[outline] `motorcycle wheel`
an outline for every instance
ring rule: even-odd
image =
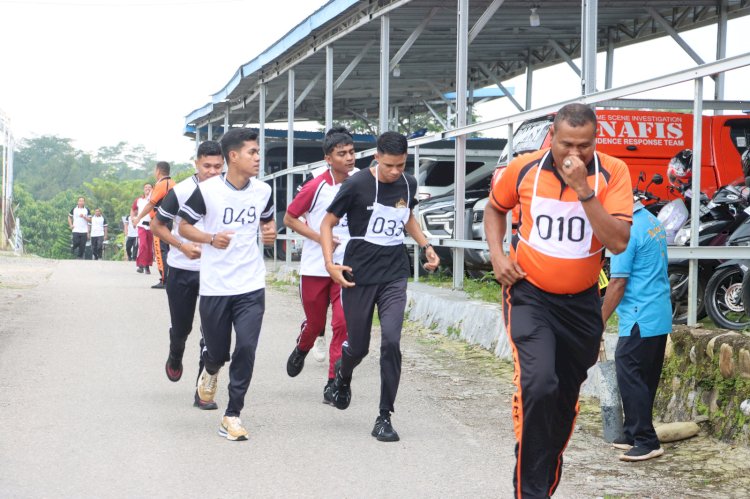
[[[746,314],[750,315],[750,272],[746,272],[743,277],[742,284],[742,299]]]
[[[670,284],[670,296],[672,307],[672,320],[674,324],[686,324],[688,316],[688,267],[684,265],[678,265],[668,265],[668,276]],[[698,298],[697,302],[698,310],[697,317],[700,319],[706,316],[704,297],[706,286],[705,278],[699,274],[698,283]]]
[[[742,289],[743,271],[737,266],[731,266],[719,270],[712,276],[707,285],[705,299],[706,309],[709,316],[718,327],[735,330],[740,330],[750,326],[750,316],[746,313],[743,303]]]

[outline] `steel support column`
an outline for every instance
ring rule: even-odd
[[[223,133],[222,135],[226,133],[229,129],[230,113],[230,107],[228,103],[227,104],[227,108],[225,112],[224,118]]]
[[[693,115],[693,137],[692,192],[700,193],[701,177],[702,131],[703,97],[703,78],[697,78],[695,81]],[[687,325],[697,325],[697,305],[699,261],[695,259],[689,259],[688,298],[688,312]],[[691,199],[691,233],[690,248],[698,247],[700,206],[700,196],[695,195]]]
[[[213,127],[212,122],[209,122],[208,125],[208,135],[207,140],[213,140]]]
[[[598,0],[582,0],[582,38],[581,42],[582,62],[582,96],[596,92],[596,75],[597,39],[598,11]]]
[[[718,5],[717,40],[716,60],[723,59],[726,57],[727,31],[728,9],[727,0],[721,0]],[[717,73],[715,80],[714,100],[724,100],[725,80],[725,73]],[[720,111],[715,114],[722,114],[722,112]]]
[[[381,19],[380,46],[380,87],[379,94],[380,98],[379,107],[379,134],[389,130],[389,72],[389,65],[390,61],[389,52],[390,38],[389,40],[390,30],[390,19],[389,15],[383,15]]]
[[[262,179],[266,173],[266,152],[265,135],[266,113],[266,108],[267,84],[261,84],[259,88],[259,135],[258,139],[261,158],[259,173],[259,179]]]
[[[532,55],[530,50],[527,57],[526,80],[526,86],[525,109],[532,109],[533,76]]]
[[[325,83],[325,133],[333,127],[333,109],[334,63],[333,46],[329,45],[326,48],[326,63],[325,74],[326,78]]]
[[[292,168],[294,165],[294,126],[295,104],[295,70],[291,68],[288,72],[287,108],[288,118],[287,143],[287,168]],[[293,174],[287,174],[286,179],[286,204],[287,208],[291,204],[293,196]],[[286,240],[286,245],[285,258],[287,265],[291,264],[290,240]],[[291,230],[287,230],[285,235],[289,236]]]
[[[612,88],[613,80],[614,52],[614,30],[610,28],[607,32],[607,49],[606,53],[605,74],[605,89],[609,89]]]
[[[468,47],[469,15],[469,0],[458,0],[457,23],[456,83],[456,127],[466,126],[467,116]],[[455,137],[455,153],[454,226],[453,239],[466,239],[465,206],[465,172],[466,150],[466,134]],[[464,248],[453,248],[453,289],[463,289],[464,263]]]

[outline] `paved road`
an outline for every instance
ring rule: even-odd
[[[136,274],[132,265],[122,262],[64,261],[0,257],[0,497],[364,497],[369,498],[510,497],[513,438],[509,414],[510,383],[508,365],[438,334],[406,334],[403,341],[404,367],[394,424],[403,439],[396,443],[379,443],[369,435],[377,412],[379,386],[377,348],[354,373],[352,406],[343,412],[321,403],[327,367],[310,358],[299,378],[289,379],[284,368],[303,314],[296,295],[292,290],[270,287],[254,376],[242,418],[251,434],[248,442],[229,442],[216,434],[226,399],[226,374],[220,375],[219,411],[203,412],[191,407],[197,363],[187,362],[183,381],[171,384],[163,373],[168,344],[166,292],[150,289],[157,277]],[[748,489],[747,479],[738,484],[747,463],[724,447],[699,449],[694,442],[668,448],[665,458],[639,465],[623,465],[592,430],[577,432],[566,455],[566,471],[556,497],[743,497]],[[185,359],[197,358],[197,335],[190,339]],[[732,477],[721,471],[735,465]]]

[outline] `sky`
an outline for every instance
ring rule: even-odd
[[[125,141],[133,145],[142,144],[160,160],[182,162],[190,160],[195,144],[183,134],[185,115],[209,102],[212,94],[220,90],[240,66],[252,59],[317,9],[317,2],[308,0],[251,1],[247,0],[0,0],[0,110],[10,117],[12,130],[16,140],[50,134],[73,139],[75,147],[90,152]]]
[[[187,162],[194,151],[194,143],[182,135],[185,115],[209,102],[212,94],[220,90],[243,63],[249,62],[326,2],[322,0],[279,0],[271,1],[223,0],[0,0],[0,110],[10,117],[15,140],[50,134],[73,139],[75,147],[90,152],[125,141],[133,145],[142,144],[160,160]],[[672,39],[667,38],[615,51],[615,86],[669,73],[696,65]],[[538,70],[534,77],[534,106],[541,106],[574,97],[580,90],[579,78],[566,66]],[[715,60],[715,27],[706,27],[683,35],[706,61]],[[729,21],[727,56],[748,50],[742,35],[750,32],[750,19]],[[726,99],[746,99],[750,71],[744,69],[727,73]],[[485,120],[517,112],[505,99],[477,110]],[[692,98],[691,83],[652,93],[652,97]],[[524,103],[525,83],[521,77],[505,82],[515,88],[517,101]],[[604,55],[598,55],[599,88],[603,88]],[[706,79],[705,96],[713,95],[713,83]]]

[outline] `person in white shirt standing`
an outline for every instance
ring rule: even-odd
[[[197,188],[200,183],[220,174],[224,164],[221,148],[217,141],[203,141],[198,148],[195,163],[196,173],[173,187],[159,205],[155,218],[150,222],[153,235],[173,247],[167,254],[167,276],[166,287],[171,321],[169,331],[169,353],[165,366],[166,375],[170,381],[176,382],[181,379],[183,371],[182,361],[187,339],[191,331],[199,294],[201,245],[186,240],[179,235],[178,230],[181,219],[178,214],[180,209]],[[217,405],[213,400],[201,401],[196,388],[193,405],[203,410],[217,409]],[[202,221],[197,221],[196,228],[203,230]],[[198,374],[204,365],[199,361]],[[204,346],[201,340],[201,351]]]
[[[122,217],[123,227],[123,231],[126,235],[126,254],[129,261],[135,261],[137,256],[138,244],[138,235],[137,228],[132,225],[130,215]]]
[[[346,324],[341,303],[341,286],[333,280],[327,272],[320,243],[320,223],[326,214],[326,210],[354,168],[355,160],[355,150],[352,137],[343,126],[328,130],[323,142],[324,155],[329,167],[327,171],[305,183],[288,208],[284,218],[284,225],[306,238],[303,245],[300,267],[300,294],[305,314],[295,346],[287,361],[287,372],[290,377],[295,377],[302,371],[306,357],[325,328],[328,306],[332,307],[332,336],[330,345],[328,379],[323,392],[323,403],[332,404],[330,387],[334,377],[334,365],[341,356],[341,347],[347,336]],[[333,229],[337,244],[333,259],[341,264],[349,235],[345,215]]]
[[[272,244],[276,237],[271,186],[255,178],[259,174],[260,152],[256,132],[243,128],[236,128],[228,131],[221,139],[221,147],[228,169],[226,173],[202,182],[179,211],[180,221],[179,234],[193,242],[202,243],[200,275],[200,311],[204,348],[201,355],[205,366],[200,375],[197,389],[199,398],[203,401],[214,400],[219,370],[231,358],[229,370],[229,401],[220,425],[219,434],[231,441],[247,440],[248,434],[239,417],[252,376],[257,346],[265,307],[265,266],[258,242],[259,229],[265,244]],[[235,332],[235,350],[230,353],[233,325]],[[204,225],[203,230],[194,226],[201,219]]]
[[[93,216],[89,220],[91,246],[93,259],[98,260],[102,259],[103,249],[103,241],[107,238],[108,230],[106,218],[102,214],[101,209],[97,208]]]
[[[90,215],[89,209],[85,206],[85,197],[79,197],[77,201],[77,206],[72,209],[68,215],[68,223],[72,233],[72,245],[71,250],[77,259],[83,259],[86,243],[88,236],[88,222]]]

